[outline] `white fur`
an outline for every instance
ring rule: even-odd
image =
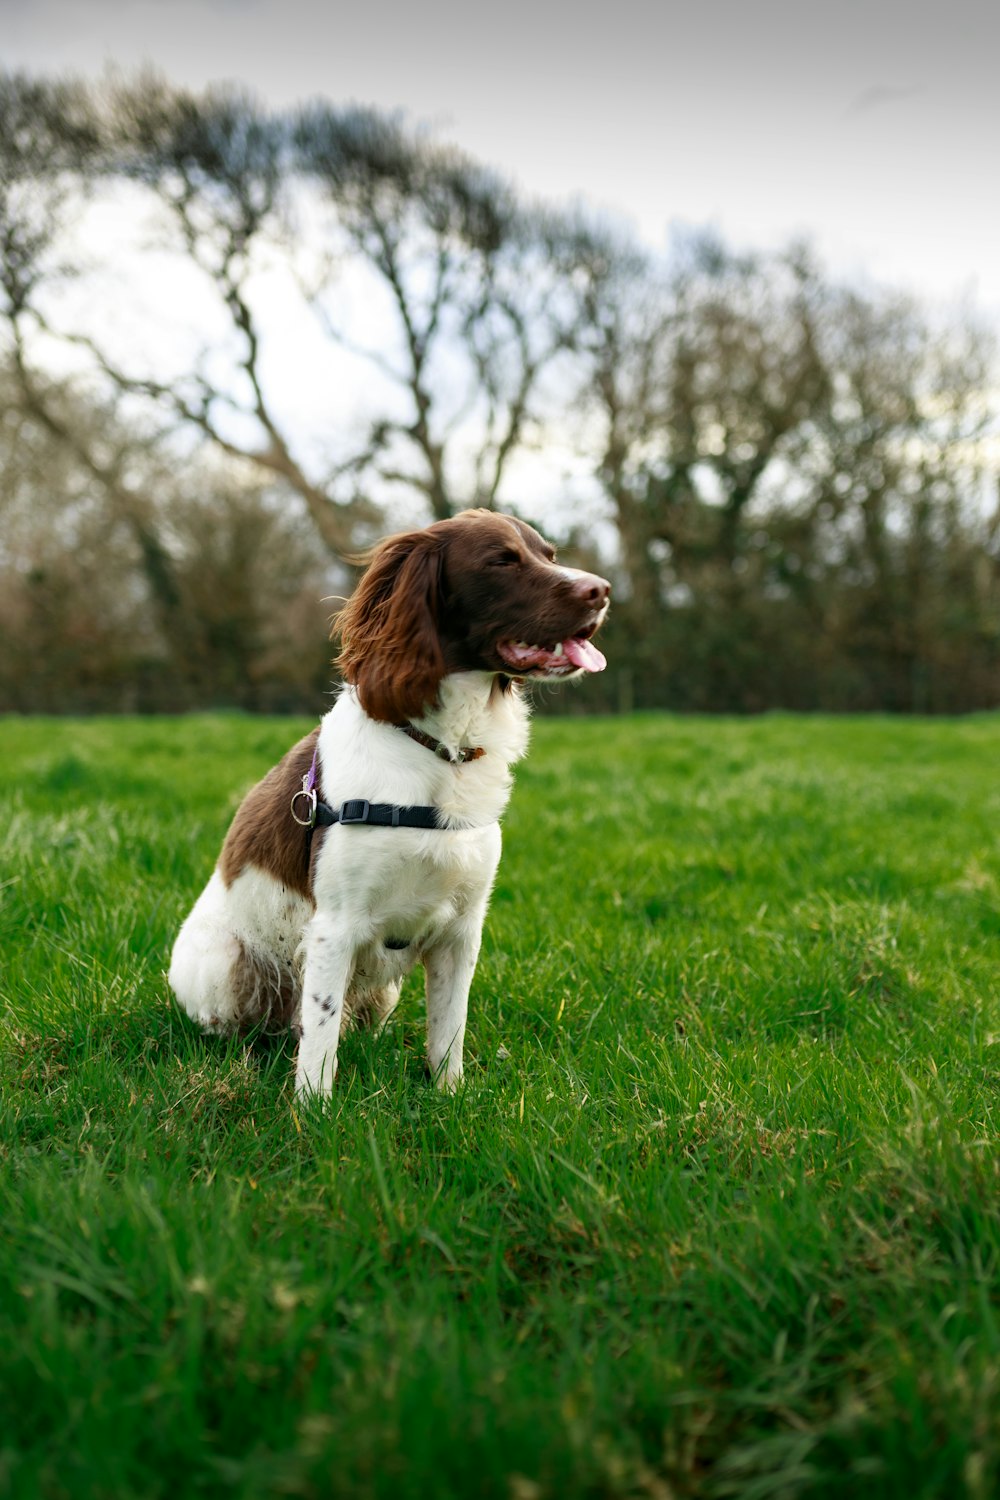
[[[180,1004],[205,1027],[224,1027],[246,1017],[246,997],[234,993],[234,963],[241,949],[301,986],[301,1033],[296,1086],[299,1093],[329,1094],[336,1071],[339,1033],[354,1013],[385,1019],[395,1005],[403,978],[418,961],[425,968],[429,1063],[438,1085],[452,1090],[460,1080],[469,989],[478,956],[482,927],[501,851],[499,820],[511,792],[511,766],[527,749],[528,713],[518,690],[500,694],[492,673],[467,671],[443,679],[439,707],[416,724],[453,750],[480,745],[487,754],[467,763],[449,764],[393,727],[371,719],[361,707],[354,689],[347,686],[322,722],[318,742],[319,782],[324,800],[334,807],[349,799],[438,807],[448,822],[444,831],[338,824],[324,831],[313,878],[313,904],[289,892],[263,870],[248,865],[228,889],[217,869],[179,933],[168,978]],[[406,949],[386,948],[386,939],[409,942]]]

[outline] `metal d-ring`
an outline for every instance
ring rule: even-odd
[[[308,785],[310,777],[306,774],[303,778],[303,786],[291,797],[290,809],[293,819],[301,826],[309,828],[314,827],[316,821],[317,795],[315,788]],[[296,803],[302,796],[306,798],[309,808],[309,815],[305,820],[296,813]]]

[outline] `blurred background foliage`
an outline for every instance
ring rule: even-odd
[[[574,712],[655,707],[746,712],[772,708],[951,712],[996,706],[1000,684],[1000,468],[994,339],[972,311],[945,313],[883,288],[835,283],[803,245],[753,255],[737,253],[708,234],[691,234],[657,257],[617,225],[527,202],[491,170],[384,113],[322,104],[274,114],[235,90],[188,94],[151,75],[86,84],[4,74],[0,88],[0,711],[171,711],[222,705],[269,711],[315,711],[330,688],[329,617],[354,576],[344,559],[382,533],[482,504],[514,510],[541,526],[571,560],[602,568],[615,583],[606,675],[545,705]],[[146,307],[127,293],[125,265],[139,266]],[[540,460],[559,452],[563,479],[541,483]],[[290,401],[289,359],[315,400]]]

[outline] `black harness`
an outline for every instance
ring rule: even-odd
[[[439,819],[438,809],[432,806],[402,806],[393,804],[371,803],[362,799],[347,800],[338,808],[334,808],[322,801],[317,800],[313,822],[315,826],[349,825],[362,824],[385,827],[404,827],[426,829],[437,829],[445,826]],[[297,792],[296,797],[303,795]]]
[[[336,808],[319,799],[317,790],[318,742],[309,771],[303,776],[301,788],[292,795],[290,807],[292,818],[304,828],[360,825],[442,830],[448,827],[438,809],[432,806],[402,806],[394,804],[372,803],[363,799],[349,799]],[[481,757],[485,752],[481,747],[473,747],[453,752],[439,741],[407,724],[398,726],[413,740],[441,758],[455,764],[463,764]],[[296,807],[301,798],[305,804],[306,816],[302,817]]]

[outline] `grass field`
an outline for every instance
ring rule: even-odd
[[[307,724],[216,716],[173,721],[0,721],[0,924],[3,970],[0,1274],[0,1495],[155,1500],[157,1496],[586,1497],[991,1497],[1000,1493],[1000,718],[931,722],[825,719],[540,721],[505,824],[506,849],[473,992],[464,1090],[442,1098],[424,1080],[419,985],[413,981],[386,1036],[347,1038],[331,1110],[294,1108],[290,1042],[203,1040],[168,1003],[163,972],[177,924],[208,873],[236,798]]]

